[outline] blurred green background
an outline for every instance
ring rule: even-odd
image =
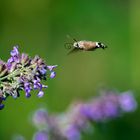
[[[58,65],[56,78],[47,82],[49,86],[44,97],[39,100],[34,93],[30,99],[26,99],[23,92],[21,97],[16,100],[10,97],[4,102],[5,108],[0,113],[0,140],[10,140],[14,134],[21,134],[26,137],[27,140],[31,140],[33,134],[36,130],[31,124],[28,118],[32,111],[39,107],[46,106],[50,112],[60,112],[65,110],[70,103],[70,102],[79,98],[85,100],[90,98],[95,95],[98,95],[98,89],[103,88],[116,89],[120,91],[133,90],[139,102],[140,99],[139,93],[140,91],[140,54],[139,40],[140,22],[140,2],[137,0],[58,0],[0,0],[0,58],[6,61],[8,58],[13,45],[19,44],[20,48],[20,52],[25,52],[33,57],[36,53],[37,54],[44,58],[48,64],[56,64]],[[100,130],[99,126],[95,127],[93,135],[87,136],[83,139],[108,140],[133,140],[137,140],[140,136],[140,111],[139,109],[134,113],[125,115],[125,116],[119,119],[108,123],[105,130]],[[100,49],[94,52],[85,52],[74,54],[67,56],[68,50],[64,49],[64,44],[70,42],[74,41],[66,36],[68,35],[79,40],[87,40],[100,41],[107,45],[109,49],[104,50]]]

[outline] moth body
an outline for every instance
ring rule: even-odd
[[[78,50],[78,48],[82,50],[89,51],[91,51],[97,48],[102,48],[103,49],[107,47],[107,45],[106,47],[103,43],[97,42],[87,41],[83,40],[83,41],[74,42],[73,47],[77,48]]]

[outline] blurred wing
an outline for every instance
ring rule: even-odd
[[[73,53],[75,53],[80,51],[82,50],[78,48],[74,48],[67,54],[69,55]]]

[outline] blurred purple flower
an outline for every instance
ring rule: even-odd
[[[118,107],[115,103],[111,102],[106,102],[104,105],[104,117],[113,117],[111,118],[116,117],[117,117],[119,113],[118,111]]]
[[[41,109],[37,110],[33,116],[32,120],[35,126],[39,128],[40,130],[41,128],[44,129],[46,127],[48,120],[49,117],[47,111],[44,109]]]
[[[76,128],[73,126],[68,126],[70,127],[66,130],[65,135],[67,139],[68,140],[80,140],[81,139],[81,135],[77,128]]]
[[[117,117],[119,114],[119,105],[117,99],[118,101],[118,96],[114,94],[112,94],[108,93],[110,94],[101,95],[101,97],[93,99],[94,100],[90,102],[84,106],[83,110],[84,114],[92,120],[97,121],[103,121],[107,119]]]
[[[26,139],[22,136],[18,134],[14,134],[16,135],[13,135],[12,140],[24,140]]]
[[[41,131],[36,133],[35,134],[33,140],[48,140],[48,136],[45,132]]]
[[[119,101],[121,109],[125,112],[130,112],[134,111],[137,107],[137,103],[136,100],[135,100],[133,95],[132,92],[129,91],[127,92],[122,93],[119,97]]]
[[[137,105],[136,101],[132,93],[128,92],[126,92],[119,94],[118,93],[113,91],[111,92],[106,92],[106,91],[100,96],[92,99],[86,102],[77,101],[77,102],[72,103],[66,111],[62,113],[53,115],[49,115],[45,109],[43,110],[37,110],[34,115],[33,117],[33,121],[35,125],[39,128],[39,131],[42,130],[52,139],[50,140],[81,140],[81,133],[84,132],[92,132],[90,131],[94,129],[91,126],[92,122],[98,122],[102,123],[118,117],[122,116],[123,113],[127,112],[131,112],[135,110],[137,106]],[[39,127],[42,126],[44,127]]]

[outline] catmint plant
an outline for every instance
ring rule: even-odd
[[[95,97],[86,102],[80,101],[73,102],[68,108],[65,112],[58,114],[49,114],[47,110],[42,108],[37,110],[34,114],[32,119],[33,123],[38,129],[38,131],[34,134],[33,139],[34,140],[81,140],[82,138],[82,132],[87,133],[91,132],[93,127],[92,128],[93,123],[103,123],[116,118],[121,117],[124,113],[131,112],[135,111],[137,108],[137,103],[131,91],[128,91],[120,93],[113,91],[103,91],[101,95],[97,97]]]
[[[18,46],[14,46],[12,51],[10,53],[11,56],[10,57],[7,61],[7,62],[0,60],[0,109],[3,109],[4,105],[1,103],[9,96],[13,96],[11,97],[16,98],[20,96],[20,92],[22,89],[25,93],[25,95],[28,99],[31,95],[31,91],[34,90],[38,90],[38,94],[37,95],[39,98],[43,96],[45,94],[44,93],[43,89],[49,87],[46,85],[42,84],[43,79],[44,80],[46,80],[49,78],[54,78],[56,74],[54,71],[54,70],[57,66],[58,65],[53,65],[51,66],[46,64],[44,60],[37,55],[33,58],[32,58],[27,54],[24,53],[20,54],[18,50]]]

